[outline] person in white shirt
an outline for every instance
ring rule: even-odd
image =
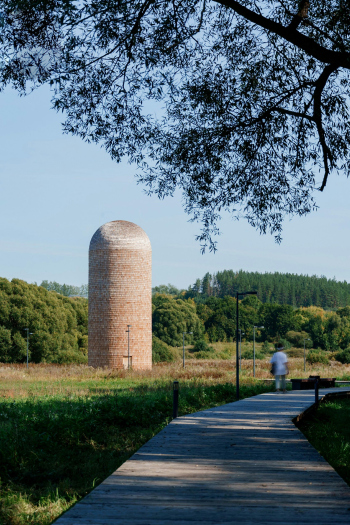
[[[286,393],[286,385],[285,376],[289,373],[288,366],[288,362],[287,355],[283,352],[284,348],[282,344],[277,344],[277,351],[272,357],[271,362],[273,369],[273,374],[275,377],[276,387],[276,391],[280,391],[280,383],[282,387],[283,393]]]

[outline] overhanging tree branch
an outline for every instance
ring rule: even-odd
[[[332,64],[337,67],[342,67],[350,70],[350,53],[333,51],[320,45],[311,38],[299,32],[295,28],[286,27],[281,24],[267,18],[247,8],[234,0],[214,0],[215,2],[231,9],[253,23],[281,37],[285,40],[295,45],[322,63]]]
[[[293,14],[290,1],[252,0],[97,0],[80,0],[78,13],[65,8],[70,2],[54,0],[48,16],[41,11],[42,2],[28,2],[39,6],[1,26],[0,43],[0,90],[9,84],[23,92],[29,91],[27,85],[49,82],[54,85],[53,106],[66,112],[65,130],[86,140],[99,142],[117,163],[125,155],[139,166],[139,180],[161,199],[178,189],[182,192],[185,210],[205,227],[199,239],[213,247],[211,235],[217,233],[215,224],[222,210],[228,210],[237,218],[244,214],[250,223],[263,233],[269,230],[279,238],[284,215],[305,215],[314,208],[315,168],[322,169],[322,191],[330,172],[343,172],[350,177],[350,39],[349,32],[350,8],[346,1],[330,0],[322,5],[314,3],[311,23],[301,23],[307,16],[308,0],[302,0]],[[148,101],[165,102],[160,111],[150,112]],[[38,74],[34,79],[27,69],[35,63]]]
[[[329,174],[333,161],[333,156],[327,144],[325,139],[325,135],[323,127],[322,122],[321,99],[323,90],[326,84],[328,79],[333,72],[336,71],[337,67],[333,65],[327,65],[324,69],[318,80],[316,81],[314,95],[314,110],[313,114],[314,120],[316,124],[320,142],[322,148],[325,173],[320,190],[321,192],[325,188]]]

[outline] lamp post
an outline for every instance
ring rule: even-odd
[[[306,370],[306,356],[305,341],[309,341],[310,339],[308,338],[304,338],[304,373]]]
[[[238,364],[239,358],[238,338],[239,324],[239,296],[252,295],[257,295],[257,291],[253,291],[251,292],[236,292],[236,400],[239,400],[239,362]]]
[[[255,329],[262,329],[265,327],[263,326],[253,326],[253,377],[255,377]]]
[[[243,333],[241,329],[239,329],[240,335],[240,343],[239,360],[239,367],[241,371],[242,354],[241,349],[242,335],[245,335],[245,333]]]
[[[26,366],[27,370],[29,366],[29,335],[33,335],[30,331],[29,333],[29,328],[25,328],[24,330],[27,331],[27,359]]]
[[[183,368],[185,368],[185,334],[193,334],[193,332],[183,332]]]
[[[130,368],[130,327],[131,329],[132,325],[127,325],[127,329],[128,328],[126,332],[128,333],[128,371]]]

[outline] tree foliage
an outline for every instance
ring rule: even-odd
[[[248,272],[241,270],[237,272],[230,270],[226,270],[213,274],[206,273],[203,279],[197,279],[184,295],[184,297],[192,297],[196,302],[200,302],[212,296],[216,297],[235,296],[237,292],[246,290],[257,291],[258,298],[263,302],[285,304],[289,304],[295,307],[308,306],[318,306],[326,309],[343,307],[341,316],[350,316],[346,306],[350,304],[350,284],[345,281],[341,282],[323,277],[274,272],[270,273]],[[256,301],[255,297],[247,297],[244,301]]]
[[[239,306],[239,327],[244,335],[241,339],[251,341],[253,337],[253,325],[257,326],[255,333],[256,341],[267,341],[266,350],[269,343],[283,342],[285,346],[292,344],[297,347],[303,347],[305,338],[305,348],[319,348],[330,351],[335,351],[350,347],[350,318],[342,315],[344,308],[336,311],[325,311],[320,308],[311,307],[296,309],[289,305],[282,305],[275,303],[263,303],[256,301],[253,305],[242,300]],[[197,313],[204,325],[206,335],[210,342],[223,341],[234,341],[236,334],[236,300],[230,297],[223,298],[208,298],[203,302],[197,304]]]
[[[18,279],[14,279],[10,282],[4,278],[0,278],[0,362],[25,362],[27,349],[27,327],[31,333],[29,343],[29,357],[31,362],[56,362],[60,363],[79,362],[85,362],[87,353],[87,300],[78,298],[70,299],[54,292],[50,292],[41,287],[27,283]]]
[[[262,232],[271,231],[279,240],[284,215],[305,215],[315,207],[314,190],[324,188],[330,173],[349,173],[349,131],[350,7],[345,0],[320,0],[310,4],[307,0],[127,0],[0,0],[1,19],[0,42],[3,60],[0,76],[0,86],[10,85],[23,92],[43,83],[49,83],[53,90],[53,107],[65,113],[64,131],[101,144],[117,162],[125,154],[140,167],[139,179],[161,198],[173,194],[178,187],[183,193],[186,211],[204,226],[198,240],[215,248],[212,236],[217,232],[217,221],[222,211],[227,210],[236,217],[242,216]]]
[[[163,341],[157,337],[153,335],[152,338],[152,363],[167,362],[171,362],[175,361],[177,356],[176,354],[176,350],[168,345]]]
[[[157,294],[175,295],[179,295],[182,291],[175,286],[169,283],[168,285],[159,285],[152,288],[152,295]]]
[[[313,342],[310,337],[308,333],[304,331],[299,331],[301,332],[290,330],[292,331],[288,331],[285,335],[287,340],[291,343],[296,347],[303,348],[305,344],[305,348],[312,348],[313,344]]]
[[[344,364],[350,364],[350,348],[349,348],[337,353],[335,357],[336,357],[336,360]]]
[[[69,298],[57,293],[17,279],[11,281],[1,278],[0,283],[0,362],[13,363],[25,362],[27,349],[26,328],[31,332],[29,343],[29,357],[32,362],[55,362],[60,363],[87,362],[87,331],[88,327],[87,300],[83,298]],[[350,348],[350,307],[342,307],[335,311],[326,311],[319,307],[302,307],[298,309],[288,305],[273,303],[262,303],[257,297],[247,297],[239,302],[239,327],[243,332],[242,340],[252,341],[253,335],[253,326],[257,327],[255,331],[256,341],[265,342],[264,351],[269,351],[272,344],[286,339],[285,344],[291,343],[295,346],[303,347],[304,339],[309,339],[304,346],[339,352]],[[184,331],[186,345],[196,343],[202,348],[201,356],[209,356],[208,342],[234,341],[236,334],[236,299],[232,297],[211,297],[203,298],[197,303],[192,299],[155,293],[152,300],[153,318],[153,362],[177,359],[178,355],[173,346],[182,346]]]
[[[191,344],[193,340],[200,339],[204,331],[203,325],[196,313],[196,308],[195,304],[191,299],[187,300],[176,299],[170,296],[160,294],[153,297],[153,311],[152,322],[154,335],[169,345],[174,346],[181,346],[183,343],[183,333],[186,332],[185,337],[185,344]]]
[[[79,287],[77,286],[64,284],[62,285],[55,281],[49,281],[45,280],[39,285],[50,291],[54,291],[60,294],[68,297],[73,296],[88,297],[88,285],[83,285]]]

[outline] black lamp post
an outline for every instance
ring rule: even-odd
[[[240,328],[239,330],[240,335],[239,348],[239,367],[241,371],[242,367],[241,365],[242,363],[242,350],[241,346],[242,340],[242,335],[246,335],[245,334]]]
[[[252,295],[257,295],[257,291],[251,291],[249,292],[236,292],[236,400],[238,401],[240,396],[239,395],[239,300],[238,302],[239,296]]]

